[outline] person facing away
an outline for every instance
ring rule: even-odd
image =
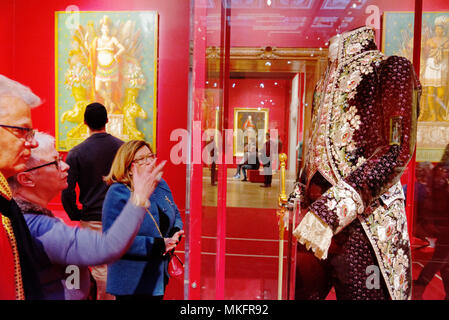
[[[69,217],[73,221],[80,221],[80,226],[101,232],[102,228],[101,224],[102,208],[103,202],[108,188],[102,178],[108,174],[115,155],[118,149],[124,142],[108,133],[104,130],[108,119],[106,108],[101,104],[96,102],[88,105],[85,111],[84,120],[89,129],[90,135],[86,140],[73,148],[68,153],[66,161],[69,166],[67,181],[69,186],[61,193],[61,198],[63,206]],[[97,266],[92,268],[92,275],[96,281],[98,293],[97,296],[98,300],[106,300],[114,298],[105,294],[106,266]],[[82,205],[82,209],[78,208],[77,203],[76,184],[79,188],[79,201]]]
[[[183,233],[183,225],[179,210],[174,202],[172,194],[168,184],[161,178],[150,197],[136,197],[137,205],[145,207],[148,213],[145,217],[141,227],[133,243],[125,255],[118,261],[108,265],[107,284],[107,292],[116,296],[116,300],[149,299],[162,299],[169,279],[168,264],[170,257],[168,253],[175,249]],[[107,232],[115,220],[120,218],[123,207],[136,192],[136,187],[132,179],[135,175],[139,175],[150,167],[154,166],[157,160],[149,144],[141,140],[133,140],[126,143],[119,149],[112,165],[110,173],[104,180],[110,185],[103,206],[103,232]]]
[[[120,216],[106,233],[102,234],[88,229],[68,226],[51,212],[47,207],[49,202],[60,192],[67,187],[67,174],[69,167],[61,158],[55,148],[55,138],[45,133],[36,132],[36,137],[39,147],[32,150],[31,156],[26,163],[26,170],[10,177],[8,181],[13,191],[13,197],[21,209],[23,213],[36,247],[35,251],[37,258],[37,268],[45,300],[82,300],[88,297],[90,286],[90,275],[87,266],[110,263],[118,259],[127,251],[139,229],[145,214],[144,208],[136,206],[130,200],[125,204]],[[133,183],[137,185],[140,196],[147,197],[154,191],[153,182],[161,171],[162,166],[133,176]]]
[[[32,127],[31,113],[30,109],[41,105],[41,100],[29,88],[0,74],[0,202],[0,300],[19,300],[42,299],[42,293],[35,265],[34,249],[32,239],[22,213],[13,199],[11,191],[6,180],[10,176],[25,170],[25,164],[30,156],[31,150],[37,146]]]

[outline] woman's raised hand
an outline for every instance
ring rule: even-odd
[[[163,172],[162,170],[166,163],[166,161],[161,162],[160,164],[156,166],[156,157],[148,163],[142,164],[133,163],[131,167],[132,178],[133,188],[133,192],[141,199],[148,199],[154,191],[162,176]]]

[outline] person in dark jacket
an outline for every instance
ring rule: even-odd
[[[262,187],[271,187],[272,177],[272,158],[271,151],[272,153],[271,147],[273,143],[270,139],[270,134],[268,131],[266,134],[266,141],[264,144],[264,146],[261,151],[261,161],[263,166],[264,174],[264,184],[260,186]]]
[[[87,106],[84,115],[84,120],[89,129],[90,135],[86,140],[69,151],[66,161],[70,168],[68,172],[68,187],[62,193],[62,204],[68,215],[72,221],[80,221],[80,226],[100,232],[102,231],[101,219],[102,207],[105,196],[108,188],[102,178],[108,174],[115,155],[118,149],[123,143],[123,141],[107,133],[105,129],[108,118],[106,109],[101,103],[92,103]],[[96,281],[98,290],[97,300],[108,300],[114,298],[106,294],[105,290],[107,269],[105,265],[92,267],[92,274]],[[75,189],[77,184],[79,188],[79,201],[82,205],[81,211],[77,206],[77,197]]]
[[[214,139],[214,136],[212,135],[206,145],[206,147],[209,151],[209,157],[211,173],[211,185],[216,185],[216,166],[218,155],[217,149],[217,145]]]

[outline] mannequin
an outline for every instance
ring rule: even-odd
[[[329,40],[329,46],[328,57],[330,61],[330,62],[334,62],[337,58],[339,46],[339,39],[340,35],[339,34],[334,36]]]
[[[415,123],[417,119],[416,105],[420,86],[410,61],[398,56],[386,57],[376,49],[374,29],[366,26],[330,38],[329,55],[330,64],[326,73],[316,86],[312,112],[312,131],[309,137],[304,169],[291,196],[300,199],[303,218],[293,233],[299,242],[297,264],[296,299],[325,299],[331,288],[335,288],[337,299],[393,299],[402,300],[411,298],[411,259],[403,192],[399,179],[414,151]]]

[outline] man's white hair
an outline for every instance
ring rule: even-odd
[[[36,148],[31,149],[31,159],[34,158],[34,160],[40,160],[42,156],[49,153],[54,150],[55,146],[55,138],[51,135],[43,132],[37,131],[35,133],[35,139],[38,143],[38,147]]]
[[[55,147],[55,138],[49,134],[42,132],[36,131],[35,135],[35,139],[38,143],[38,147],[31,150],[31,155],[30,159],[26,162],[26,169],[32,168],[34,166],[38,166],[39,162],[43,155],[47,154],[53,151]],[[20,189],[21,185],[19,184],[15,175],[8,178],[8,182],[13,192],[15,192]]]
[[[22,99],[30,108],[38,107],[42,102],[40,98],[31,91],[31,89],[5,76],[0,74],[0,98],[3,97],[10,96]]]

